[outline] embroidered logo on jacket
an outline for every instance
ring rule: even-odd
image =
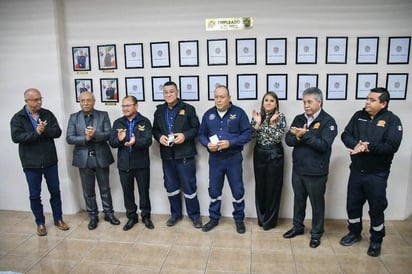
[[[145,125],[138,125],[138,131],[145,131]]]
[[[231,120],[235,120],[237,117],[237,115],[235,114],[230,114],[229,119]]]
[[[385,127],[386,123],[386,121],[384,120],[379,120],[376,125],[380,127]]]
[[[181,115],[185,115],[185,110],[183,109],[181,109],[178,114]]]
[[[313,129],[319,129],[320,125],[320,122],[316,122],[313,127]]]

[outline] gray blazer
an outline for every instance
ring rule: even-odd
[[[72,165],[81,168],[86,168],[89,155],[88,154],[89,147],[86,141],[85,132],[86,124],[83,112],[79,111],[70,115],[70,118],[68,124],[66,139],[67,143],[75,145],[73,152],[73,158]],[[96,133],[94,137],[90,142],[94,143],[95,156],[99,167],[107,167],[114,162],[114,159],[110,148],[108,144],[108,139],[111,129],[111,125],[109,117],[106,111],[93,110],[92,114],[93,116],[93,126],[96,130]]]

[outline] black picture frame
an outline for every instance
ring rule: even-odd
[[[100,78],[100,84],[101,98],[101,102],[105,103],[112,102],[119,102],[118,78]]]
[[[166,41],[164,42],[151,42],[150,45],[151,63],[151,67],[154,68],[159,68],[170,67],[170,42]]]
[[[296,37],[296,64],[316,64],[317,62],[317,50],[318,38],[316,37]]]
[[[199,101],[199,76],[195,75],[187,75],[183,76],[179,76],[179,87],[180,98],[185,101]]]
[[[75,94],[76,102],[80,102],[79,99],[80,93],[87,91],[94,93],[93,92],[93,81],[91,78],[87,79],[83,78],[77,78],[75,79],[74,80],[74,84],[75,90],[74,88]]]
[[[143,43],[127,43],[129,44],[124,44],[124,53],[125,69],[139,69],[144,68],[144,60],[143,47]]]
[[[310,87],[318,87],[318,74],[297,74],[297,94],[296,99],[298,100],[302,100],[302,97],[303,91]]]
[[[178,42],[179,48],[179,66],[182,67],[198,67],[199,65],[199,53],[198,40],[190,40],[186,41],[180,41]]]
[[[410,49],[411,41],[411,36],[399,36],[397,37],[389,37],[388,40],[388,47],[387,64],[409,64]]]
[[[208,75],[208,100],[210,101],[214,100],[214,92],[217,86],[222,85],[226,86],[228,89],[228,75],[226,74],[217,74],[213,75]]]
[[[326,57],[325,63],[328,64],[347,64],[347,53],[348,41],[348,37],[326,37]]]
[[[258,82],[257,74],[237,74],[237,99],[240,100],[256,100],[257,98],[257,80]]]
[[[287,38],[266,38],[266,44],[265,42],[266,56],[265,61],[266,65],[286,65],[287,63]]]
[[[235,40],[236,48],[236,65],[256,65],[256,38],[240,38]]]
[[[145,101],[145,94],[144,81],[144,77],[127,77],[125,78],[126,96],[135,96],[139,102]]]
[[[355,99],[366,99],[367,96],[371,89],[376,88],[378,83],[378,73],[357,73],[356,80],[356,92]]]
[[[342,73],[338,74],[327,74],[326,95],[326,100],[346,100],[347,98],[348,75],[347,73],[346,73]]]
[[[376,64],[378,63],[379,43],[379,37],[374,36],[372,37],[357,37],[357,49],[356,64]]]
[[[171,81],[171,76],[153,76],[151,77],[152,89],[152,101],[164,101],[163,92],[163,86],[165,82]]]
[[[91,71],[90,49],[90,47],[88,46],[81,46],[79,47],[72,47],[72,55],[73,67],[73,71]]]
[[[387,73],[386,82],[386,89],[389,91],[391,100],[406,100],[406,96],[408,84],[408,78],[409,74],[407,73]]]
[[[208,66],[228,65],[228,54],[227,43],[227,39],[208,39],[207,42],[207,58]]]
[[[116,45],[114,44],[110,44],[106,45],[99,45],[97,46],[98,58],[99,70],[112,70],[117,69],[117,62]]]
[[[266,79],[267,77],[267,91],[271,91],[276,93],[278,97],[279,100],[287,100],[288,82],[288,75],[286,74],[267,74]]]

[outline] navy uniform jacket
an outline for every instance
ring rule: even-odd
[[[329,171],[329,165],[331,153],[331,146],[337,134],[337,126],[334,118],[327,113],[322,109],[319,115],[310,125],[307,132],[302,137],[300,141],[289,130],[285,136],[285,141],[288,146],[294,147],[293,152],[293,167],[294,171],[301,175],[317,176],[328,175]],[[304,114],[300,114],[295,117],[290,127],[295,127],[302,128],[306,124],[307,120]]]
[[[357,145],[359,141],[369,142],[368,148],[369,152],[351,155],[352,162],[351,166],[363,172],[389,172],[394,154],[399,148],[402,138],[402,125],[400,119],[394,114],[386,109],[382,109],[372,120],[367,112],[364,110],[357,111],[352,117],[341,136],[341,138],[346,147],[352,149]]]

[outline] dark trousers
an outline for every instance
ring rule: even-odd
[[[312,227],[310,232],[312,237],[319,239],[323,235],[324,229],[325,201],[324,196],[326,188],[327,176],[313,176],[299,175],[293,169],[292,174],[292,184],[294,192],[294,207],[293,226],[299,230],[303,230],[304,226],[303,222],[305,217],[307,198],[309,197],[312,209]]]
[[[90,219],[96,219],[98,216],[98,209],[96,201],[95,182],[97,178],[103,210],[106,216],[113,215],[113,210],[111,193],[109,181],[109,167],[101,168],[97,167],[95,168],[79,168],[79,171],[82,183],[83,194],[86,206],[86,210],[88,214]]]
[[[284,159],[282,143],[279,144],[262,146],[257,144],[254,149],[253,161],[254,165],[255,187],[255,201],[258,223],[261,226],[268,229],[276,226],[278,218],[283,182]]]
[[[209,214],[211,219],[215,220],[219,220],[221,216],[221,203],[222,191],[226,174],[233,198],[232,202],[234,210],[232,213],[235,221],[243,221],[245,216],[244,211],[245,206],[244,197],[244,185],[242,176],[243,172],[242,164],[243,158],[241,152],[237,152],[234,154],[227,156],[220,156],[218,151],[217,153],[211,153],[209,157],[209,186],[208,190],[211,201],[209,207]]]
[[[151,209],[151,205],[149,196],[150,178],[150,168],[142,168],[140,169],[132,169],[128,171],[119,170],[119,174],[120,180],[122,187],[124,200],[124,204],[126,209],[126,216],[130,219],[137,218],[137,206],[135,201],[134,180],[136,179],[139,196],[139,207],[141,211],[141,215],[143,219],[150,218]]]
[[[162,160],[162,164],[164,175],[164,185],[166,189],[170,204],[171,212],[171,216],[178,217],[182,216],[182,201],[180,189],[182,188],[184,195],[188,216],[193,220],[200,218],[200,208],[197,193],[196,168],[194,157],[190,158],[171,160]]]
[[[50,194],[50,203],[53,214],[53,218],[55,222],[61,220],[62,220],[62,209],[60,189],[59,185],[60,185],[58,173],[58,165],[56,164],[50,167],[42,168],[27,168],[23,169],[28,184],[29,192],[30,203],[31,209],[35,217],[35,221],[37,225],[45,224],[45,217],[43,211],[43,207],[41,199],[41,188],[42,178],[44,174],[46,182],[47,187]]]
[[[348,185],[347,200],[347,211],[349,220],[349,231],[354,234],[359,235],[362,230],[362,218],[363,206],[367,200],[369,207],[369,214],[371,223],[370,227],[371,241],[376,242],[382,242],[384,235],[385,237],[384,215],[384,211],[387,207],[388,204],[386,196],[387,180],[389,176],[389,172],[371,173],[364,173],[354,168],[351,168]]]

